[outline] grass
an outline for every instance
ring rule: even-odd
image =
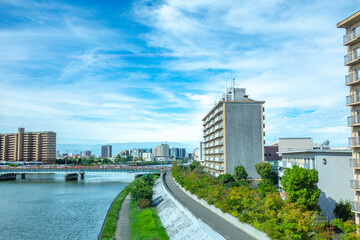
[[[136,180],[131,183],[124,189],[119,194],[114,201],[106,217],[106,219],[105,223],[101,237],[101,240],[112,240],[115,236],[115,230],[117,219],[118,213],[120,209],[122,203],[127,195],[131,190],[136,181]]]
[[[130,240],[158,240],[169,239],[160,219],[157,214],[156,210],[154,207],[142,209],[138,208],[136,202],[131,201],[130,208],[129,216],[129,220],[130,230],[129,228],[130,236]]]

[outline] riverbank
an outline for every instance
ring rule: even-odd
[[[153,195],[153,191],[152,189],[155,181],[159,176],[159,174],[151,174],[138,178],[128,185],[115,199],[109,208],[107,216],[100,234],[99,239],[104,240],[111,240],[115,239],[116,235],[120,236],[119,221],[123,222],[126,221],[129,226],[125,235],[121,233],[121,239],[129,239],[134,240],[147,238],[152,239],[168,239],[167,234],[157,214],[156,209],[152,207],[151,200]],[[131,192],[131,203],[124,206],[128,209],[122,209],[122,205],[126,198]],[[119,219],[119,213],[121,216]]]

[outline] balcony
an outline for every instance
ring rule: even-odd
[[[356,115],[358,116],[348,116],[347,119],[347,125],[350,126],[355,126],[360,124],[360,115]]]
[[[348,138],[349,146],[352,147],[360,147],[360,137],[350,137]]]
[[[350,188],[360,190],[360,181],[354,180],[350,180]]]
[[[353,95],[346,96],[346,103],[348,106],[355,105],[360,103],[360,95],[358,92],[357,94],[353,94]]]
[[[360,203],[358,202],[351,202],[351,210],[355,212],[360,212]]]
[[[355,158],[351,158],[350,160],[349,158],[349,163],[350,167],[355,168],[360,168],[360,159]]]
[[[344,65],[346,65],[346,66],[358,63],[360,58],[360,48],[355,49],[353,52],[352,52],[344,56]]]
[[[346,45],[354,44],[358,42],[359,42],[360,38],[359,36],[360,34],[360,27],[355,28],[354,30],[347,34],[343,36],[343,44]]]
[[[345,76],[345,85],[350,85],[359,81],[360,80],[359,75],[358,71],[357,73],[356,71],[355,74],[352,74]]]

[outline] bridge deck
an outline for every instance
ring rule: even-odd
[[[9,173],[16,173],[20,174],[25,173],[122,173],[126,172],[147,173],[160,173],[162,169],[169,169],[169,167],[139,167],[124,166],[116,167],[105,167],[101,166],[97,167],[90,166],[92,167],[80,166],[60,167],[38,166],[34,167],[0,167],[0,174]]]

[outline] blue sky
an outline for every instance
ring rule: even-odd
[[[343,29],[336,29],[336,23],[356,12],[357,1],[314,0],[310,1],[196,0],[187,1],[181,0],[155,1],[144,0],[130,1],[56,1],[0,0],[0,132],[15,132],[20,125],[28,131],[56,131],[60,143],[148,142],[152,141],[197,142],[202,138],[201,118],[211,109],[219,94],[223,92],[234,75],[238,86],[246,88],[250,98],[265,101],[266,127],[266,140],[268,144],[279,137],[313,137],[314,141],[320,143],[328,139],[333,146],[346,146],[350,130],[345,126],[349,110],[345,105],[345,97],[349,93],[343,82],[347,71],[343,64],[346,49],[342,44]]]

